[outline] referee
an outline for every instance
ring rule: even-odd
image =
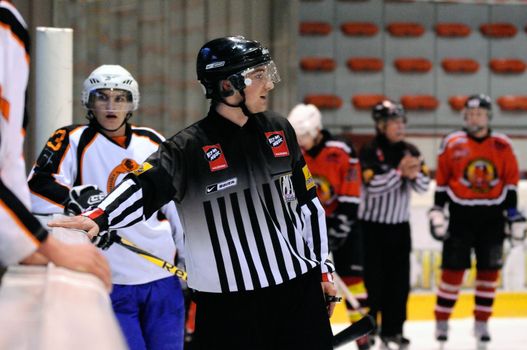
[[[403,337],[403,324],[406,319],[406,306],[410,285],[410,267],[409,256],[411,249],[411,241],[409,219],[409,208],[411,191],[425,192],[429,184],[429,175],[418,150],[415,146],[404,141],[406,120],[405,112],[402,105],[386,100],[373,107],[372,116],[375,123],[376,135],[371,142],[363,146],[359,156],[362,170],[363,188],[358,214],[364,232],[365,250],[365,282],[369,297],[370,313],[373,317],[381,322],[380,332],[381,340],[386,344],[395,343],[401,350],[408,346],[409,340]]]
[[[332,263],[327,260],[328,248],[324,210],[317,198],[315,184],[300,151],[294,130],[285,118],[266,111],[270,92],[279,81],[277,69],[267,50],[257,42],[240,37],[225,37],[210,41],[200,49],[197,60],[197,74],[207,97],[212,100],[210,111],[205,118],[183,130],[162,144],[157,152],[150,156],[140,169],[131,174],[95,209],[82,216],[64,220],[54,224],[88,230],[93,235],[111,228],[129,226],[150,216],[164,204],[172,200],[176,202],[184,226],[186,261],[189,287],[195,290],[194,299],[197,305],[195,342],[197,349],[332,349],[332,335],[328,317],[335,303],[326,304],[324,293],[333,297],[337,292],[331,283]]]

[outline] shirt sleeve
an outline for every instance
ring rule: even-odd
[[[436,180],[436,188],[434,196],[434,206],[444,208],[449,198],[447,192],[448,185],[451,175],[451,171],[448,159],[448,145],[446,137],[441,143],[440,148],[437,159]]]
[[[51,135],[37,159],[30,173],[28,182],[31,193],[31,200],[33,208],[33,212],[45,214],[59,213],[63,212],[64,207],[64,203],[68,196],[70,188],[74,186],[74,183],[77,176],[77,154],[76,150],[70,142],[70,134],[76,130],[69,127],[65,127],[57,130]]]
[[[182,153],[172,141],[165,141],[160,145],[159,149],[155,152],[141,165],[139,169],[127,175],[119,185],[93,210],[83,214],[94,220],[103,231],[112,228],[117,229],[130,226],[150,216],[175,197],[180,197],[182,190],[181,181],[185,163],[181,161]]]
[[[48,233],[34,216],[29,211],[13,192],[8,189],[0,179],[0,221],[2,224],[0,226],[0,262],[4,265],[15,264],[35,251],[38,247],[47,237]]]
[[[330,273],[334,271],[333,263],[329,259],[329,251],[327,235],[327,230],[325,218],[325,212],[317,196],[315,182],[302,155],[301,151],[296,141],[296,137],[294,131],[290,125],[288,125],[288,140],[295,140],[287,145],[291,149],[292,169],[292,179],[293,185],[304,220],[306,224],[304,228],[304,238],[310,248],[314,251],[316,259],[320,262],[322,273]]]

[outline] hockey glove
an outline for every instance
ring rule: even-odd
[[[98,205],[105,197],[104,193],[100,190],[94,185],[83,185],[81,186],[75,186],[70,190],[68,198],[64,204],[64,210],[66,215],[78,215]]]
[[[92,243],[103,250],[107,250],[115,241],[116,235],[116,231],[114,230],[110,230],[109,232],[105,231],[101,232],[96,236],[91,239]]]
[[[428,212],[428,217],[430,229],[430,232],[433,238],[439,241],[445,241],[448,237],[448,223],[447,218],[442,208],[438,206],[433,206]]]
[[[511,239],[521,241],[525,240],[527,228],[527,223],[526,219],[521,212],[514,208],[509,208],[505,213],[507,224],[506,222],[505,232]]]
[[[351,231],[351,228],[354,222],[348,219],[347,215],[340,214],[338,215],[331,215],[326,218],[326,221],[328,229],[328,235],[329,247],[331,251],[335,251],[343,245]]]

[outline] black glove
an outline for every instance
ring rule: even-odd
[[[527,223],[526,219],[521,212],[514,208],[509,208],[505,213],[506,221],[507,221],[505,229],[505,233],[511,238],[515,240],[521,241],[525,240],[527,228]]]
[[[329,247],[331,251],[334,251],[341,247],[345,242],[348,236],[352,230],[352,226],[354,225],[354,221],[348,219],[347,215],[340,214],[335,215],[331,215],[326,218],[328,238]]]
[[[94,185],[83,185],[81,186],[75,186],[70,190],[68,198],[64,204],[64,210],[66,215],[78,215],[86,211],[95,207],[105,198],[105,194]]]
[[[117,235],[115,230],[111,230],[108,232],[104,231],[99,233],[99,234],[91,239],[92,243],[103,250],[107,250],[114,242],[116,242]]]

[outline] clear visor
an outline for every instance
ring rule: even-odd
[[[245,85],[248,86],[254,83],[264,84],[268,82],[275,84],[280,83],[281,79],[274,61],[272,60],[264,64],[249,68],[242,72],[241,74],[245,79]]]
[[[95,90],[90,93],[87,106],[88,110],[103,112],[129,112],[133,110],[133,100],[131,92],[125,90],[115,89],[98,89],[100,90]]]

